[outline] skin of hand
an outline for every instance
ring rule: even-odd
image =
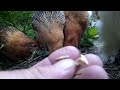
[[[81,54],[80,53],[78,49],[72,46],[66,46],[68,47],[64,47],[55,51],[50,55],[43,60],[37,64],[31,67],[31,68],[19,70],[7,71],[1,71],[0,74],[0,78],[3,79],[73,79],[74,75],[77,72],[81,74],[78,77],[77,75],[77,79],[107,79],[109,78],[106,71],[103,69],[103,65],[102,62],[98,56],[91,54],[89,54],[85,55],[86,59],[87,59],[89,64],[87,65],[83,65],[77,68],[74,63],[76,59],[80,57]],[[57,58],[65,55],[69,55],[70,57],[70,59],[66,59],[58,61],[55,59]]]

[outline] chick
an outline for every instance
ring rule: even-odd
[[[11,60],[17,62],[15,61],[21,60],[25,60],[30,57],[33,51],[38,50],[38,43],[35,41],[27,37],[24,33],[19,31],[14,27],[9,26],[4,28],[0,31],[0,43],[2,47],[1,46],[0,53],[3,54]]]
[[[37,40],[40,44],[41,45],[47,48],[50,53],[62,47],[63,47],[64,36],[63,31],[64,26],[65,22],[65,18],[64,13],[63,11],[34,11],[33,13],[32,22],[33,28],[35,31]]]
[[[86,11],[66,11],[64,12],[66,21],[65,23],[65,27],[63,33],[64,31],[64,44],[62,45],[66,46],[70,46],[68,45],[74,46],[78,48],[79,47],[79,43],[81,40],[81,38],[88,24],[88,12]]]

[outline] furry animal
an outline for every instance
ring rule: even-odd
[[[36,41],[29,38],[22,32],[18,31],[15,27],[7,26],[9,27],[6,27],[0,30],[0,43],[2,47],[0,49],[0,53],[5,55],[7,57],[13,61],[21,60],[25,60],[30,57],[33,51],[38,50],[38,43]]]
[[[47,48],[50,53],[62,47],[63,47],[64,36],[63,31],[64,26],[65,22],[65,18],[64,13],[63,11],[34,11],[33,13],[32,22],[33,28],[35,31],[37,40],[40,44],[41,45]]]
[[[64,31],[64,44],[62,45],[67,46],[71,46],[69,45],[77,47],[78,49],[79,43],[81,40],[81,38],[88,24],[88,12],[86,11],[66,11],[64,12],[66,21],[65,23],[65,27],[63,33]]]

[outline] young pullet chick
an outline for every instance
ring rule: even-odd
[[[16,62],[18,60],[25,60],[31,56],[33,51],[38,50],[38,43],[35,41],[27,37],[27,35],[26,35],[22,32],[19,31],[14,27],[9,26],[4,28],[0,31],[0,43],[2,47],[1,46],[0,53],[1,53],[3,54],[11,60]]]
[[[33,12],[32,23],[33,27],[36,33],[36,36],[37,40],[40,44],[41,45],[45,47],[47,47],[47,48],[50,53],[62,47],[63,47],[63,42],[64,38],[63,31],[65,20],[64,12],[62,11],[35,11]]]
[[[66,21],[65,23],[65,27],[63,33],[64,31],[64,46],[71,46],[69,45],[77,47],[78,49],[79,43],[81,40],[81,38],[88,24],[88,12],[86,11],[66,11],[64,12]]]

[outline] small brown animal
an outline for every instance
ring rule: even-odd
[[[81,40],[81,38],[88,24],[88,12],[86,11],[66,11],[64,12],[66,21],[65,23],[65,27],[63,33],[64,31],[64,46],[70,46],[68,45],[74,46],[78,48],[79,44],[79,43]]]
[[[30,57],[33,51],[38,50],[38,43],[35,41],[27,37],[24,33],[19,31],[14,27],[9,26],[4,28],[0,31],[0,44],[1,44],[3,45],[0,50],[0,53],[4,54],[6,56],[10,59],[14,61],[19,60],[25,60],[25,59]]]
[[[50,53],[62,47],[63,47],[64,36],[63,31],[64,26],[65,22],[65,19],[64,12],[60,11],[34,11],[33,14],[32,22],[34,30],[35,30],[36,34],[37,40],[40,44],[41,45],[45,47],[47,47],[47,48]]]

